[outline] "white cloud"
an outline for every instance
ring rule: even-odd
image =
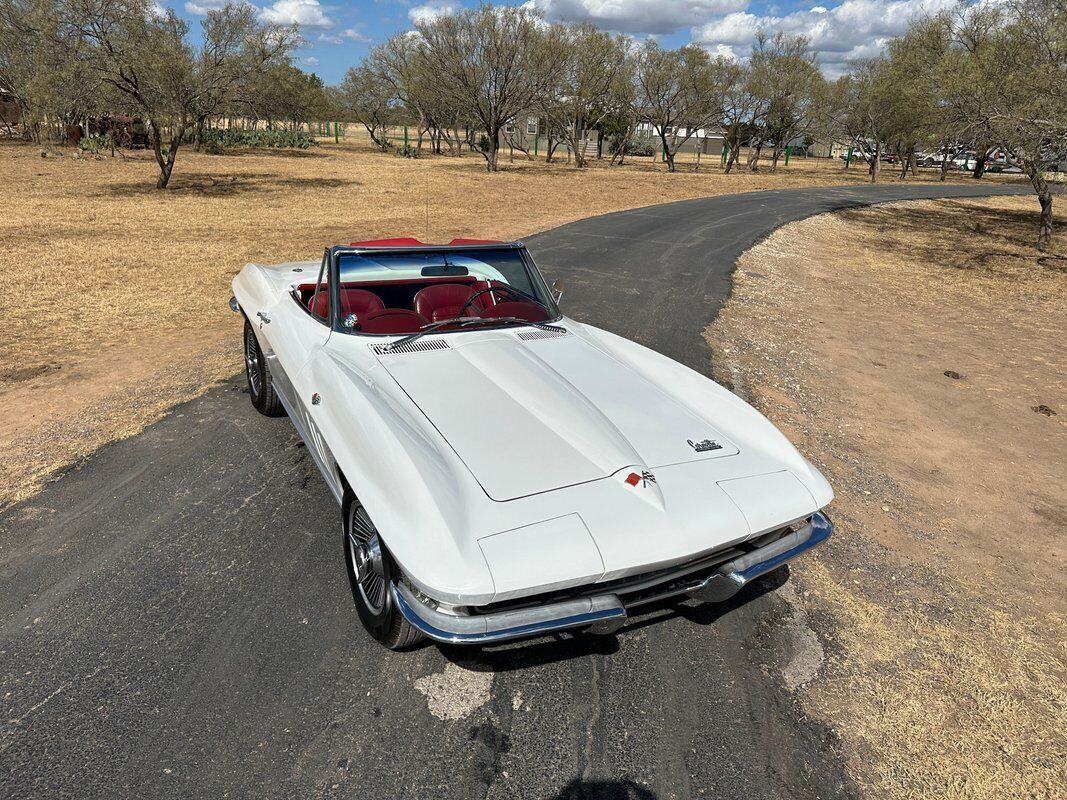
[[[311,56],[307,56],[302,59],[305,64],[312,67],[318,65],[319,61],[318,57]]]
[[[452,0],[430,0],[427,3],[408,9],[408,18],[417,25],[421,22],[432,22],[439,17],[446,17],[457,12],[460,8],[459,3],[452,2]]]
[[[684,28],[699,26],[714,16],[742,10],[748,6],[747,0],[528,0],[525,6],[543,12],[546,18],[552,21],[577,22],[590,22],[603,29],[634,34],[669,34]]]
[[[326,43],[339,45],[348,41],[359,42],[370,42],[370,37],[357,27],[351,27],[337,33],[328,33],[324,32],[319,34],[317,41]]]
[[[341,36],[347,40],[359,42],[370,42],[370,37],[357,27],[350,27],[341,32]]]
[[[334,21],[328,17],[318,0],[277,0],[273,4],[264,8],[262,12],[264,18],[270,22],[282,24],[296,24],[302,27],[315,28],[330,28],[334,26]],[[190,0],[197,3],[201,0]]]
[[[955,0],[845,0],[841,4],[829,8],[816,6],[807,11],[798,11],[783,15],[758,15],[742,11],[734,12],[709,21],[692,32],[693,41],[716,53],[726,46],[738,55],[746,55],[760,29],[771,34],[780,30],[792,35],[804,35],[809,39],[825,71],[832,75],[841,73],[849,60],[874,56],[880,53],[888,39],[903,34],[912,21],[954,5]]]
[[[226,4],[227,0],[190,0],[184,4],[184,8],[187,13],[201,16],[205,15],[211,10],[217,10],[223,8]]]

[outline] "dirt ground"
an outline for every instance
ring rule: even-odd
[[[793,569],[827,653],[821,674],[800,692],[809,712],[829,720],[848,746],[853,772],[873,796],[891,798],[1067,798],[1067,698],[1067,576],[1064,567],[1067,520],[1067,247],[1043,255],[1033,248],[1037,201],[1027,197],[902,203],[820,216],[784,227],[741,258],[732,298],[709,333],[718,375],[752,398],[824,472],[837,491],[831,512],[839,533],[818,555]]]
[[[240,368],[236,319],[226,310],[230,279],[244,263],[317,258],[325,244],[409,233],[431,241],[461,236],[512,239],[579,218],[609,211],[707,195],[782,187],[863,182],[862,169],[843,170],[837,161],[797,159],[774,175],[741,171],[725,177],[714,158],[700,170],[668,174],[655,159],[636,160],[622,168],[593,167],[582,174],[565,164],[531,163],[519,155],[497,175],[486,175],[481,157],[405,159],[369,151],[364,143],[327,143],[308,151],[264,151],[218,156],[181,151],[170,191],[154,191],[155,168],[147,152],[131,152],[124,158],[75,158],[70,149],[43,156],[35,147],[0,141],[0,185],[5,191],[0,224],[0,266],[13,289],[0,295],[4,334],[0,342],[0,452],[0,507],[29,494],[46,479],[108,441],[137,432],[167,408]]]

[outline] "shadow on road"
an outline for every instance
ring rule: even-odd
[[[588,781],[576,778],[565,785],[558,794],[552,796],[551,800],[657,800],[657,796],[648,789],[630,780],[610,781]]]

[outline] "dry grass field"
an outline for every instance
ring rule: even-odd
[[[621,168],[594,166],[582,174],[565,164],[528,163],[519,153],[498,175],[486,175],[481,157],[407,159],[371,152],[364,145],[327,143],[308,151],[261,151],[217,156],[181,151],[170,191],[154,191],[155,168],[147,152],[130,152],[123,158],[74,158],[70,150],[41,155],[36,147],[0,142],[0,185],[5,193],[0,224],[0,265],[12,288],[0,297],[4,334],[0,342],[0,399],[6,411],[0,422],[0,506],[27,495],[51,475],[110,440],[136,432],[170,406],[239,368],[237,324],[226,308],[230,278],[244,263],[316,258],[325,244],[408,233],[432,241],[464,236],[511,239],[593,214],[699,196],[782,187],[863,182],[862,169],[842,170],[838,162],[798,159],[775,175],[742,171],[724,177],[714,157],[700,170],[667,174],[657,159],[637,159]]]
[[[853,772],[874,798],[1067,798],[1067,571],[1067,348],[1067,247],[1043,255],[1034,249],[1036,200],[1022,197],[896,204],[820,216],[784,227],[741,258],[731,300],[709,332],[719,373],[751,397],[824,471],[837,493],[831,510],[839,535],[813,558],[792,570],[826,651],[821,674],[800,693],[809,711],[830,721],[847,745]]]

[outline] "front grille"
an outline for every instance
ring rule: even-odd
[[[678,594],[683,589],[700,582],[721,566],[755,549],[766,545],[790,532],[793,527],[787,526],[752,540],[671,567],[622,578],[469,608],[471,614],[484,614],[519,609],[591,595],[616,594],[627,608]]]
[[[395,355],[426,351],[446,349],[452,349],[446,340],[436,339],[419,339],[397,345],[391,346],[387,344],[381,344],[371,345],[371,349],[378,355]]]

